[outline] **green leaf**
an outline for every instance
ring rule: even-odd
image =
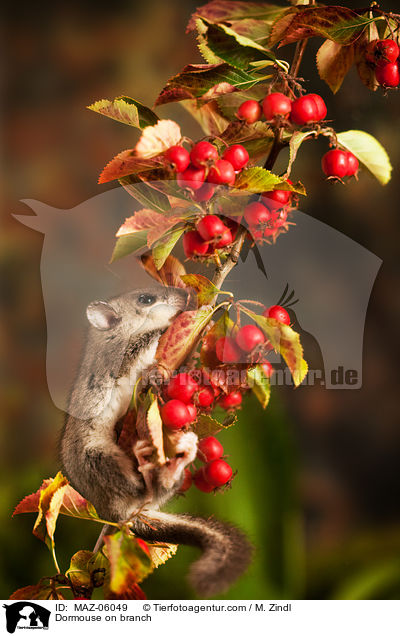
[[[185,225],[180,224],[173,228],[167,232],[163,238],[161,238],[153,248],[152,252],[155,265],[158,270],[163,266],[167,258],[170,254],[182,235],[185,231]]]
[[[188,286],[196,290],[198,306],[211,304],[219,293],[223,293],[227,294],[230,292],[221,292],[209,279],[202,275],[198,274],[188,274],[181,277],[182,281]]]
[[[249,368],[247,372],[247,377],[249,385],[252,391],[255,395],[259,401],[263,409],[265,409],[269,402],[271,390],[271,387],[269,379],[264,373],[261,363],[253,367]]]
[[[355,130],[350,130],[338,134],[337,137],[339,144],[352,153],[363,163],[382,185],[386,185],[390,181],[391,177],[392,168],[388,154],[381,144],[371,135],[363,131]]]
[[[259,159],[267,154],[273,143],[274,136],[272,130],[266,122],[256,122],[252,124],[248,124],[238,121],[233,121],[220,136],[227,144],[231,145],[236,144],[240,144],[244,146],[252,159]]]
[[[289,176],[291,171],[292,166],[296,158],[298,150],[305,139],[309,137],[315,136],[315,131],[304,131],[306,132],[299,131],[295,131],[292,135],[290,139],[289,146],[289,159],[287,171],[287,175]]]
[[[169,80],[164,88],[159,95],[156,101],[157,105],[194,98],[213,99],[217,96],[238,90],[242,90],[250,88],[261,81],[243,70],[234,68],[228,64],[224,63],[222,64],[209,64],[187,65],[180,73]]]
[[[219,433],[223,428],[220,422],[210,415],[204,413],[200,413],[196,421],[193,425],[193,429],[196,434],[200,439],[211,435],[215,435]]]
[[[214,0],[196,9],[189,22],[187,29],[189,31],[194,30],[196,26],[196,18],[204,18],[213,23],[230,22],[248,22],[250,21],[259,23],[262,22],[262,27],[265,28],[263,23],[270,24],[285,10],[283,7],[264,2],[249,2],[225,0]]]
[[[158,190],[151,186],[151,184],[143,181],[137,176],[132,175],[121,178],[119,181],[126,191],[140,203],[159,212],[164,212],[169,210],[171,206],[166,195],[162,193]]]
[[[230,29],[225,24],[220,26],[209,24],[205,34],[199,34],[200,45],[200,49],[203,54],[206,48],[217,57],[217,61],[223,61],[238,69],[247,70],[252,62],[262,61],[266,64],[275,64],[276,60],[274,55],[263,47],[247,38],[239,35]],[[207,62],[212,59],[209,55]]]
[[[65,573],[70,580],[74,588],[81,588],[92,589],[93,587],[91,575],[89,568],[89,563],[93,557],[93,552],[86,550],[80,550],[72,556],[69,569]]]
[[[150,557],[142,547],[145,542],[139,542],[134,536],[125,530],[121,530],[111,535],[107,535],[103,538],[107,549],[107,554],[110,564],[110,582],[109,586],[111,591],[116,594],[122,594],[128,590],[131,586],[140,582],[152,571],[153,567]]]
[[[320,77],[326,82],[331,89],[333,93],[337,93],[341,86],[345,77],[352,66],[354,62],[355,54],[355,44],[343,46],[330,40],[326,40],[317,52],[317,66]]]
[[[340,44],[350,44],[356,41],[368,24],[383,19],[379,17],[368,17],[368,15],[360,15],[348,8],[339,6],[321,6],[319,7],[293,7],[277,20],[273,26],[269,42],[271,46],[278,44],[282,46],[314,36],[324,37]]]
[[[266,318],[253,312],[242,306],[241,310],[256,322],[267,336],[271,343],[275,351],[279,352],[284,359],[292,375],[295,386],[300,385],[307,373],[308,367],[306,362],[303,357],[303,349],[300,342],[299,334],[294,331],[291,327],[271,318]]]
[[[125,235],[117,239],[110,262],[111,263],[130,254],[137,252],[147,246],[147,238],[148,230],[142,230],[131,234]]]
[[[87,107],[88,109],[111,118],[117,121],[142,129],[147,126],[156,124],[159,118],[153,111],[134,99],[126,96],[121,96],[112,101],[105,99],[100,100]]]
[[[392,559],[372,564],[369,564],[358,571],[351,573],[341,585],[332,598],[343,600],[374,600],[378,598],[387,598],[388,590],[394,590],[396,595],[400,585],[400,562],[398,558]]]
[[[282,183],[282,179],[280,177],[261,167],[250,167],[252,168],[245,169],[239,174],[235,182],[234,186],[236,190],[241,190],[256,193],[273,190],[275,185]]]

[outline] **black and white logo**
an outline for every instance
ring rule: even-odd
[[[3,606],[6,612],[6,626],[8,633],[13,634],[16,629],[48,629],[50,616],[51,612],[42,606],[29,601],[20,601],[8,605],[4,604]]]

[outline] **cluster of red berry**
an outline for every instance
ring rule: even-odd
[[[252,236],[255,240],[270,239],[276,240],[277,236],[282,232],[287,230],[287,225],[288,213],[290,212],[293,198],[293,192],[286,190],[272,190],[274,191],[265,192],[260,195],[260,200],[254,201],[247,205],[244,211],[244,217],[248,225]],[[287,183],[292,185],[292,181],[287,178]]]
[[[211,199],[214,193],[216,185],[234,185],[236,174],[245,167],[249,159],[249,155],[247,151],[242,145],[238,144],[226,148],[221,159],[216,146],[207,141],[200,141],[194,145],[190,152],[180,145],[169,148],[166,152],[166,157],[176,171],[178,185],[183,188],[187,188],[192,191],[194,200],[198,202],[205,202]]]
[[[227,484],[232,480],[233,472],[231,466],[222,458],[224,451],[222,444],[213,436],[208,436],[199,441],[197,457],[203,464],[193,475],[189,468],[185,469],[184,479],[179,492],[185,492],[194,484],[197,488],[203,492],[209,493]]]
[[[349,177],[354,176],[357,174],[359,167],[359,161],[353,153],[336,148],[327,152],[322,159],[322,167],[323,171],[327,177],[333,177],[337,179],[341,179],[344,177]]]
[[[211,256],[217,249],[223,249],[228,247],[235,238],[238,227],[238,222],[227,218],[224,223],[221,218],[215,215],[209,214],[199,220],[196,225],[196,229],[187,231],[183,238],[183,245],[185,254],[187,258]]]
[[[399,86],[400,82],[399,54],[400,52],[398,44],[392,39],[385,39],[383,40],[375,40],[370,43],[367,49],[366,56],[367,61],[375,68],[375,76],[379,84],[386,88],[395,88]]]
[[[265,375],[269,378],[272,374],[273,370],[272,366],[268,360],[264,359],[264,355],[272,350],[272,345],[266,338],[260,328],[252,324],[240,327],[234,337],[230,336],[223,336],[216,341],[216,356],[220,362],[227,363],[247,362],[252,363],[256,362],[262,364]],[[274,305],[264,310],[262,315],[267,318],[272,318],[286,325],[290,325],[290,317],[287,311],[282,307],[278,305]]]
[[[281,120],[289,119],[294,124],[300,126],[319,122],[325,118],[327,114],[327,108],[324,101],[320,95],[316,94],[307,94],[293,100],[282,93],[276,92],[270,94],[265,97],[261,105],[255,100],[248,100],[241,104],[237,112],[237,118],[245,121],[250,124],[260,120],[263,112],[266,121]]]

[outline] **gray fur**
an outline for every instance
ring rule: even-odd
[[[200,596],[211,596],[222,591],[245,570],[250,560],[251,548],[243,534],[234,527],[215,521],[158,512],[158,508],[174,496],[182,481],[185,466],[195,459],[197,448],[197,436],[190,432],[181,435],[176,451],[177,455],[161,467],[152,466],[148,459],[152,449],[139,439],[134,449],[134,458],[129,457],[117,444],[117,424],[128,408],[135,383],[145,370],[153,364],[159,339],[177,313],[185,309],[188,299],[186,292],[180,289],[160,287],[128,293],[105,302],[100,300],[90,304],[87,310],[89,325],[87,344],[70,397],[68,412],[61,438],[61,455],[65,472],[73,487],[93,504],[101,518],[107,521],[121,522],[131,520],[134,533],[145,539],[199,546],[203,551],[203,556],[192,566],[190,580]],[[155,297],[151,305],[140,303],[144,295]],[[143,513],[140,518],[134,515],[141,509]],[[142,522],[143,516],[149,517],[149,523]]]

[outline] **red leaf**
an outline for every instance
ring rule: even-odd
[[[105,167],[99,177],[98,183],[101,184],[133,174],[158,167],[164,164],[160,158],[155,158],[145,159],[137,156],[135,149],[130,149],[122,152],[115,156]]]
[[[173,370],[181,366],[186,358],[191,352],[195,345],[204,328],[211,319],[215,309],[211,307],[204,308],[194,311],[187,311],[180,314],[161,337],[156,354],[156,358],[161,365],[167,369]]]
[[[150,209],[145,208],[136,212],[132,217],[127,218],[116,234],[116,237],[127,235],[143,230],[148,230],[147,237],[147,243],[148,247],[151,247],[153,243],[159,239],[180,220],[180,216],[167,216]]]

